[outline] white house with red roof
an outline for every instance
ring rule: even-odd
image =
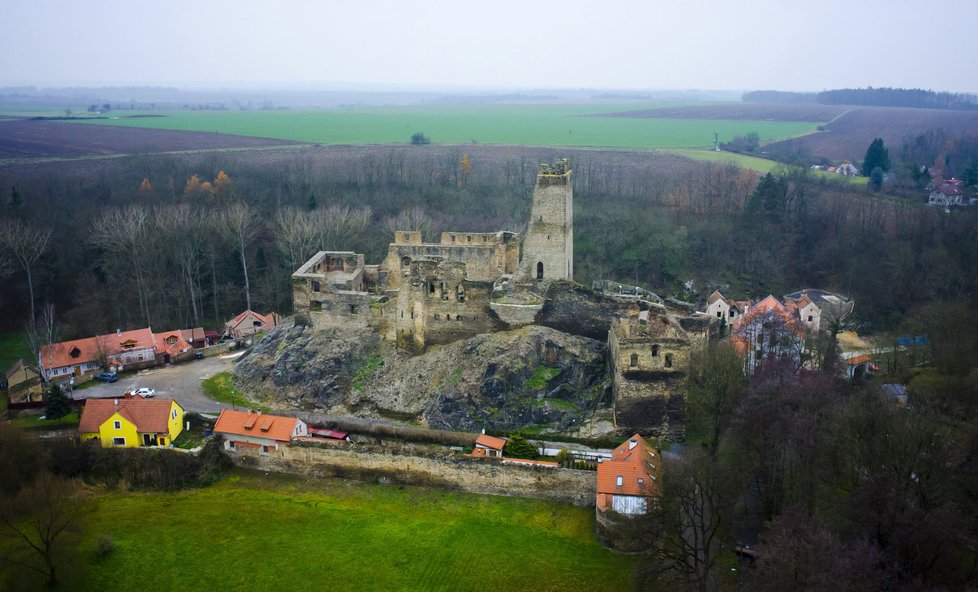
[[[951,206],[970,206],[975,205],[978,201],[978,197],[967,195],[961,179],[950,178],[931,192],[928,198],[928,204],[938,207],[948,208]]]
[[[106,365],[116,371],[134,367],[145,367],[156,363],[157,342],[152,330],[147,328],[119,332],[93,337],[62,342],[42,346],[39,358],[39,366],[45,380],[66,380],[70,377],[99,371]]]
[[[476,438],[473,453],[474,456],[490,457],[502,457],[504,448],[507,441],[505,438],[501,438],[482,434]]]
[[[728,326],[733,324],[736,319],[745,314],[750,305],[749,300],[739,301],[725,298],[719,291],[715,291],[708,297],[706,313],[722,322],[725,322]]]
[[[249,309],[237,315],[225,324],[225,334],[235,339],[243,337],[268,330],[280,323],[280,317],[275,312],[271,312],[266,315],[261,314]]]
[[[221,413],[214,427],[214,434],[221,437],[226,450],[233,451],[244,449],[259,449],[263,455],[277,450],[279,446],[287,445],[297,438],[309,436],[309,429],[305,422],[297,418],[225,409]]]

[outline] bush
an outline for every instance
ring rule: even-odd
[[[504,450],[504,456],[514,458],[528,459],[532,460],[536,458],[537,454],[537,450],[536,446],[526,440],[524,436],[518,434],[511,437]]]
[[[114,550],[114,540],[112,536],[108,535],[103,535],[98,538],[94,552],[96,558],[101,559],[111,554]]]
[[[412,145],[423,145],[430,144],[430,139],[423,132],[417,132],[412,135],[410,140]]]

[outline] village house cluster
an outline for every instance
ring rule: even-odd
[[[57,383],[64,388],[86,381],[103,372],[110,374],[126,371],[131,371],[190,360],[203,355],[207,348],[216,344],[222,339],[242,339],[268,330],[281,323],[281,318],[274,312],[264,315],[247,309],[226,322],[223,332],[207,331],[200,327],[188,329],[155,332],[149,327],[48,344],[41,346],[36,366],[21,360],[16,361],[6,372],[8,402],[13,405],[43,402],[45,383]]]

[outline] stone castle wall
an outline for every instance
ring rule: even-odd
[[[447,453],[436,455],[422,455],[415,452],[355,445],[304,444],[284,446],[268,454],[261,454],[258,449],[244,449],[226,452],[238,466],[323,478],[338,477],[369,481],[381,481],[400,484],[444,487],[477,493],[538,498],[570,503],[581,506],[593,506],[596,489],[596,472],[589,471],[510,464],[491,459],[475,459]]]
[[[533,202],[528,230],[523,245],[523,256],[518,275],[521,281],[542,279],[546,280],[573,280],[573,189],[571,177],[571,171],[569,169],[558,173],[540,173],[533,195]],[[540,276],[542,264],[542,278]]]

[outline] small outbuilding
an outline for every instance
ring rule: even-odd
[[[241,448],[259,449],[263,455],[277,450],[279,446],[287,445],[297,438],[309,436],[308,424],[298,418],[224,409],[221,413],[214,427],[214,433],[222,438],[224,448],[232,452]]]
[[[475,447],[473,453],[474,456],[492,457],[497,458],[503,456],[503,449],[508,440],[501,438],[482,434],[475,439]]]

